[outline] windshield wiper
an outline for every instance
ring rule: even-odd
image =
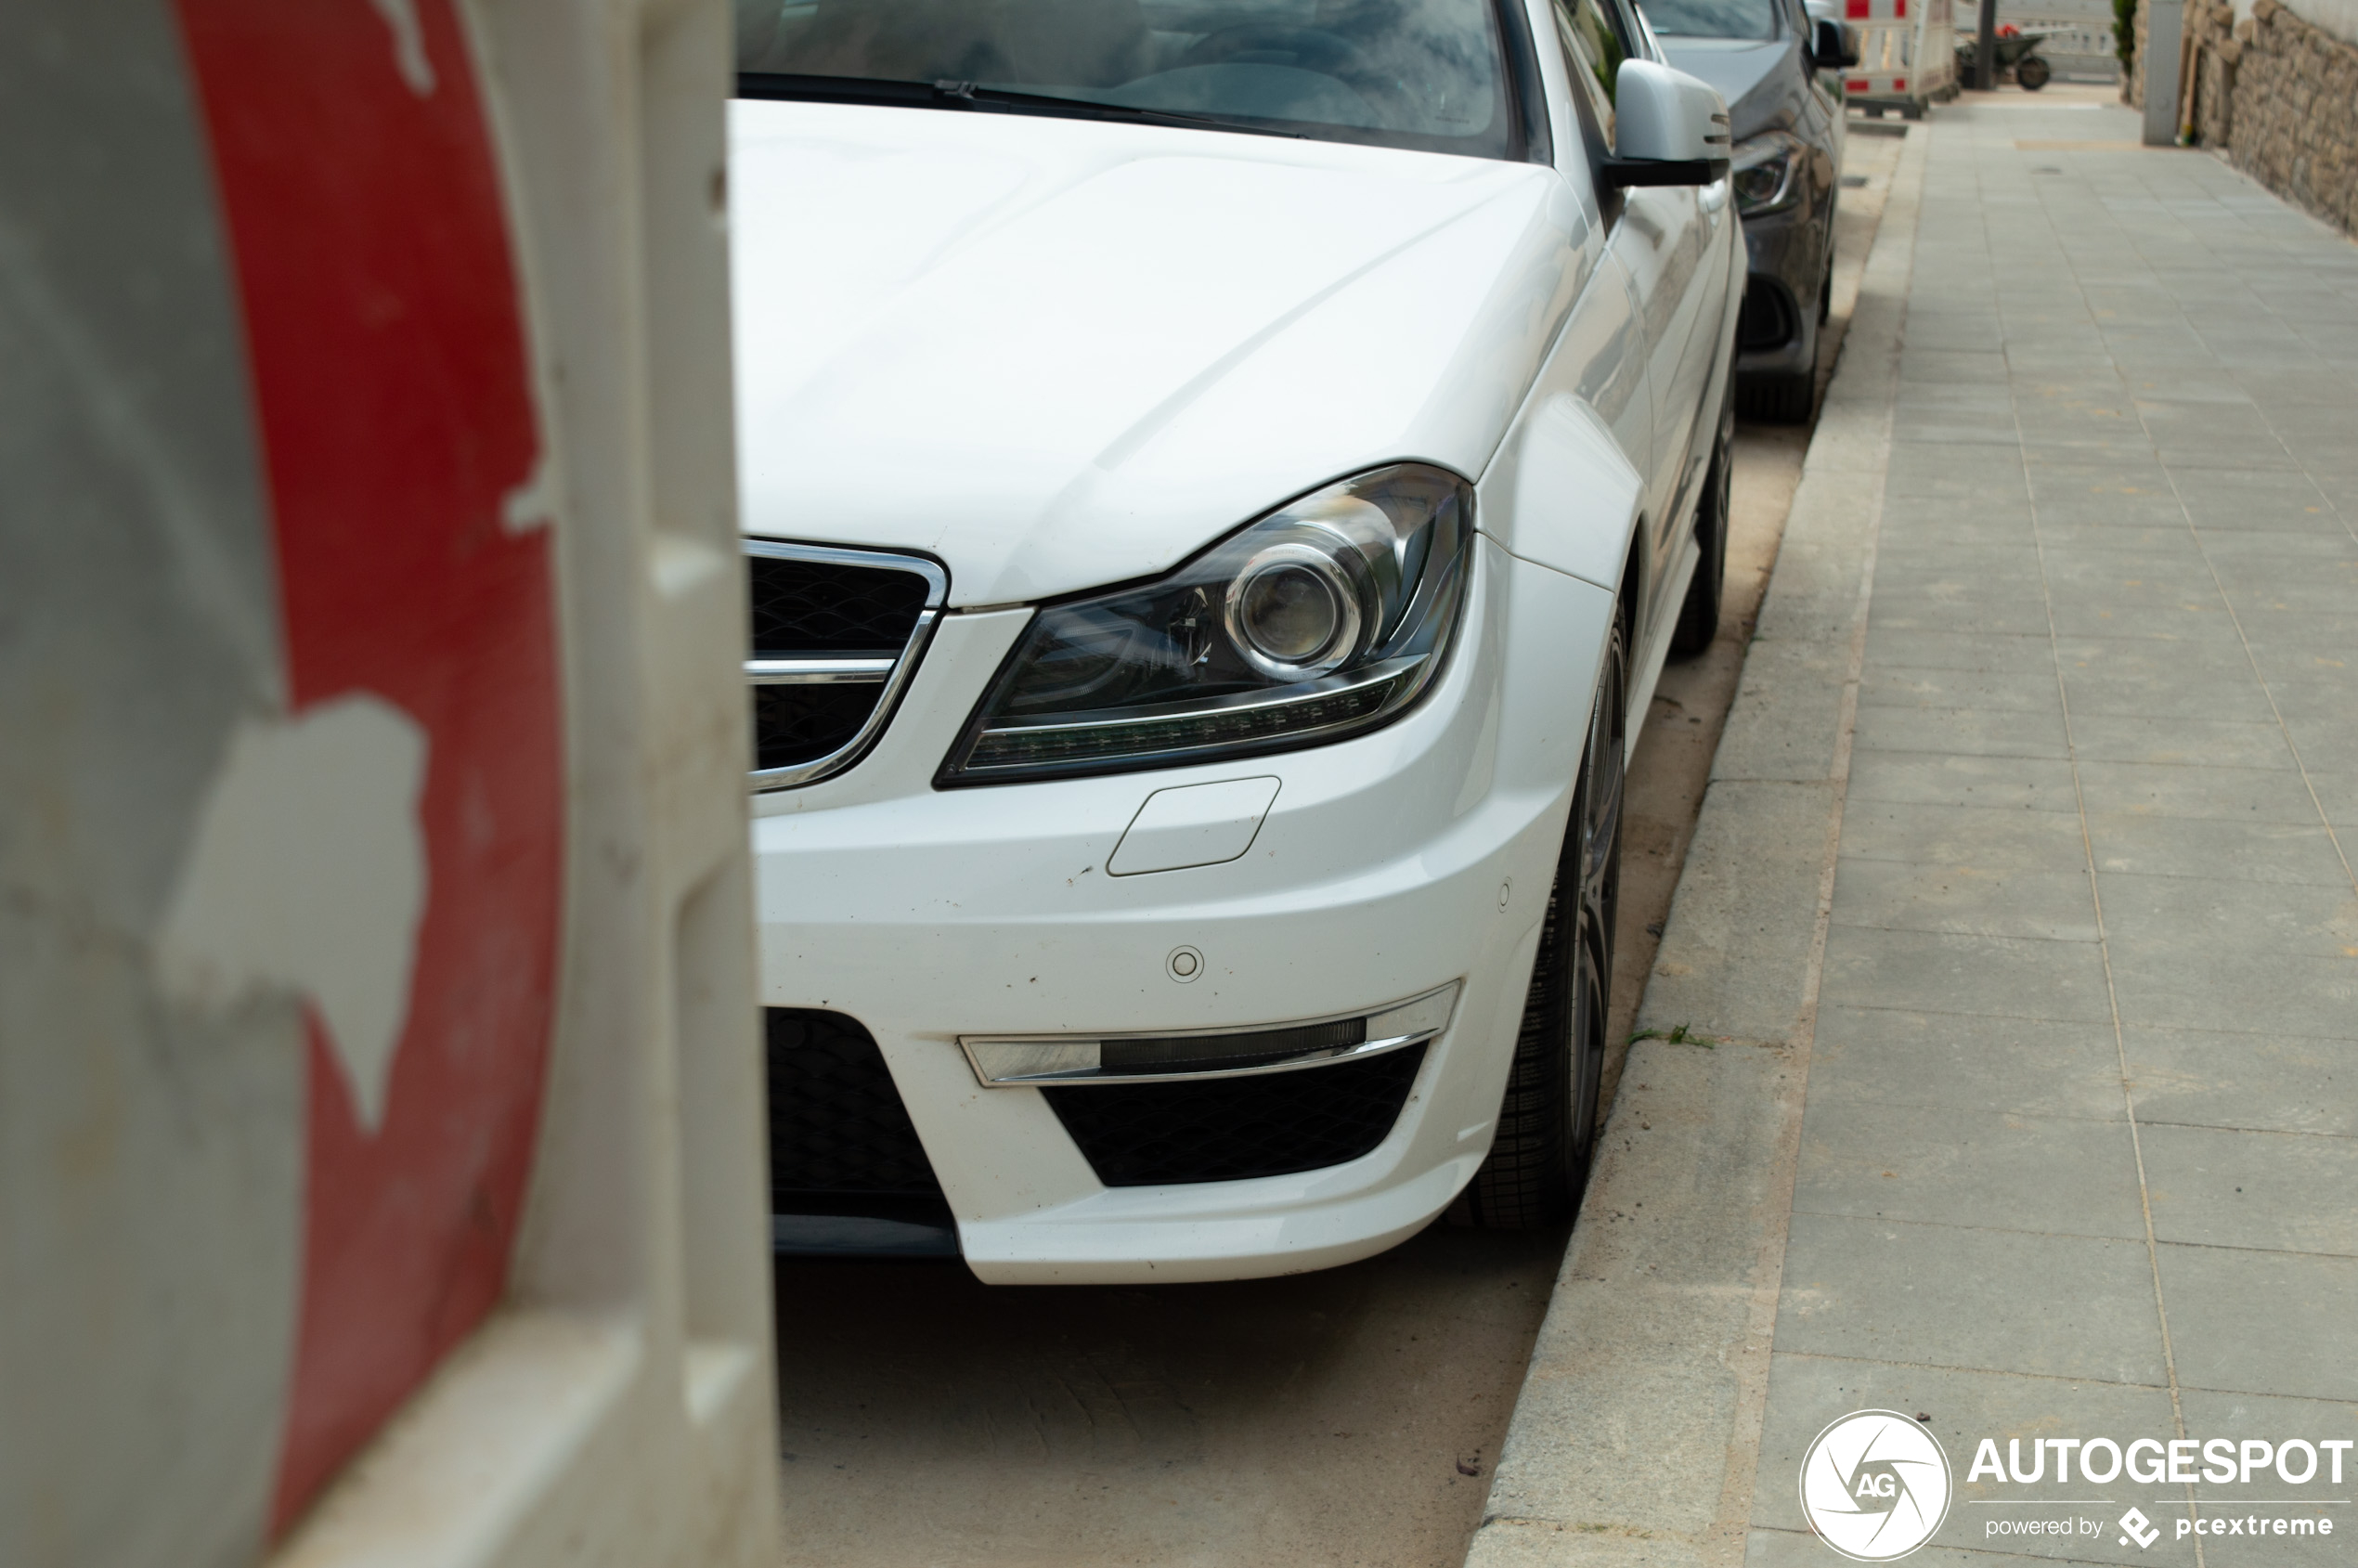
[[[763,72],[739,72],[736,91],[740,97],[897,106],[1039,115],[1180,126],[1303,139],[1303,133],[1224,117],[1151,109],[990,87],[970,82],[941,80],[929,83],[870,78]]]

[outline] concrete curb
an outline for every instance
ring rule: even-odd
[[[1919,129],[1910,134],[1867,265],[1840,363],[1825,400],[1644,1001],[1632,1047],[1577,1227],[1561,1270],[1468,1561],[1471,1568],[1533,1565],[1736,1564],[1743,1560],[1849,759],[1927,142]],[[1663,1039],[1681,1026],[1704,1044]]]

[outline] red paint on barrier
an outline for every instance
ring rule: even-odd
[[[495,154],[462,33],[448,1],[175,0],[206,122],[240,293],[279,563],[289,693],[295,710],[359,691],[383,698],[423,728],[429,750],[421,810],[427,858],[427,902],[381,1127],[361,1126],[316,1015],[310,1021],[302,1302],[271,1528],[278,1534],[503,1294],[536,1131],[551,1022],[562,907],[563,761],[553,590],[546,527],[510,528],[505,498],[531,481],[539,456],[527,349]]]

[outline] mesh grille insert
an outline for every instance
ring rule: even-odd
[[[896,654],[905,644],[925,604],[928,585],[923,577],[904,570],[747,555],[753,656],[801,654]]]
[[[1396,1122],[1425,1052],[1422,1044],[1360,1060],[1273,1074],[1192,1082],[1051,1088],[1042,1091],[1099,1177],[1109,1187],[1237,1180],[1314,1170],[1346,1162],[1375,1149]]]
[[[878,700],[881,687],[875,684],[800,686],[754,686],[752,693],[757,766],[764,770],[795,765],[825,757],[853,739]]]
[[[940,1199],[940,1187],[877,1045],[867,1030],[849,1016],[825,1011],[765,1008],[771,1210],[785,1213],[838,1212],[838,1203],[813,1200],[880,1198]]]

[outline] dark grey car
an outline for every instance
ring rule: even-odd
[[[1855,52],[1841,23],[1811,20],[1800,0],[1639,0],[1671,64],[1717,86],[1730,106],[1734,151],[1731,176],[1748,251],[1749,279],[1739,328],[1737,410],[1745,417],[1788,422],[1807,420],[1811,409],[1819,329],[1830,305],[1833,227],[1845,111],[1837,84],[1820,73],[1840,69]]]

